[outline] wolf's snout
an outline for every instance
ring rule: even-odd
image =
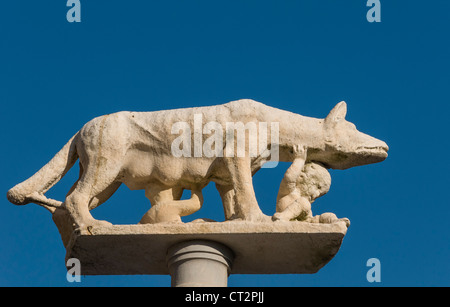
[[[376,143],[371,146],[364,146],[367,147],[369,149],[377,149],[383,151],[387,153],[389,149],[388,145],[383,141],[376,139]]]
[[[382,152],[383,152],[383,153],[387,158],[387,152],[388,154],[389,149],[388,145],[385,142],[381,141],[380,140],[381,145],[380,146],[379,145],[377,149]]]

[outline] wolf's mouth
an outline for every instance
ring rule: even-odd
[[[356,152],[369,152],[374,154],[378,154],[383,156],[387,156],[387,153],[389,149],[387,145],[385,146],[360,146],[356,148]]]
[[[390,149],[386,146],[360,146],[355,150],[378,150],[387,152]]]

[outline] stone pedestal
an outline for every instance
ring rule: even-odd
[[[174,285],[179,286],[194,283],[225,286],[228,274],[305,274],[315,273],[332,259],[338,251],[347,230],[345,222],[340,221],[330,224],[319,224],[295,221],[258,223],[243,221],[228,221],[224,222],[180,223],[133,225],[120,225],[93,227],[73,233],[66,247],[67,251],[66,258],[79,258],[81,265],[81,275],[119,275],[148,274],[163,275],[172,274]],[[218,271],[217,276],[210,276],[206,273],[198,274],[198,279],[191,279],[194,273],[200,272],[199,266],[207,271]],[[213,243],[192,245],[188,241],[199,240]]]
[[[226,287],[228,278],[231,271],[231,267],[234,256],[232,251],[224,245],[213,241],[197,240],[187,241],[176,244],[168,249],[167,258],[168,269],[172,279],[171,285],[174,287]]]

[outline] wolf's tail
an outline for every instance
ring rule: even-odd
[[[55,207],[60,207],[62,202],[46,198],[43,194],[56,184],[70,169],[75,163],[78,158],[75,141],[79,134],[78,132],[66,144],[49,162],[30,178],[15,186],[7,192],[7,197],[10,202],[16,205],[24,205],[33,202],[41,205]]]

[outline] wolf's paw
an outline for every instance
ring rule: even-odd
[[[289,219],[284,216],[281,212],[277,212],[272,216],[271,220],[274,222],[285,221],[289,221]]]
[[[93,228],[102,227],[109,227],[113,225],[113,224],[107,221],[103,220],[90,219],[90,220],[85,221],[79,225],[78,229],[86,229],[90,232]]]
[[[270,222],[272,221],[272,217],[266,215],[259,211],[260,212],[255,212],[244,217],[243,218],[244,221],[257,222]]]

